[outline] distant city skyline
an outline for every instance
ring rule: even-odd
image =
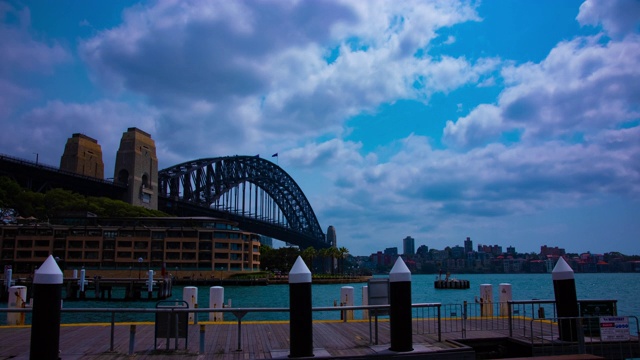
[[[518,254],[527,254],[532,253],[539,254],[544,253],[547,249],[550,251],[557,250],[561,250],[566,253],[571,254],[583,254],[587,253],[596,254],[603,254],[615,252],[619,252],[628,256],[640,256],[640,253],[625,253],[614,249],[601,252],[597,252],[587,249],[574,251],[551,244],[544,244],[540,245],[537,251],[519,251],[517,247],[510,246],[504,246],[504,244],[492,243],[494,244],[484,243],[478,243],[474,245],[474,240],[470,237],[466,237],[462,243],[458,243],[447,245],[441,248],[432,247],[427,244],[418,244],[417,247],[426,246],[430,250],[436,250],[440,251],[449,248],[459,247],[463,249],[465,253],[472,252],[480,252],[479,247],[496,247],[500,248],[500,253],[506,254],[512,251]],[[398,246],[394,246],[384,249],[377,249],[368,254],[351,254],[355,256],[368,256],[379,251],[383,251],[388,252],[389,249],[395,249],[398,254],[407,255],[406,248],[407,243],[416,241],[410,235],[400,240]],[[403,249],[402,252],[397,251],[399,249]],[[468,245],[471,246],[470,251]],[[416,254],[415,250],[412,254]]]
[[[301,188],[317,216],[321,229],[334,225],[341,245],[355,255],[395,246],[409,233],[417,244],[441,249],[470,237],[476,242],[516,247],[521,252],[537,251],[542,244],[554,244],[574,253],[588,249],[598,254],[613,249],[628,254],[640,254],[640,111],[640,2],[623,0],[449,1],[364,1],[358,0],[280,1],[74,1],[0,0],[0,128],[0,152],[50,165],[59,165],[66,139],[77,132],[98,140],[103,150],[105,177],[114,173],[116,153],[123,130],[133,126],[153,136],[160,170],[193,159],[232,155],[261,155],[284,169]]]

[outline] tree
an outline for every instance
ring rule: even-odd
[[[323,248],[318,251],[318,256],[320,257],[321,261],[321,263],[322,273],[326,273],[325,265],[326,263],[326,259],[329,255],[329,249],[327,248]]]
[[[307,264],[307,268],[312,269],[313,267],[313,260],[317,253],[317,251],[312,247],[306,247],[301,253],[302,258],[304,259]]]
[[[338,249],[338,253],[341,265],[340,264],[341,272],[342,273],[344,274],[344,260],[347,255],[349,252],[349,250],[345,247],[341,247]]]
[[[0,207],[4,218],[5,212],[24,217],[34,216],[39,219],[48,219],[59,216],[61,212],[69,211],[84,212],[91,212],[101,217],[146,217],[169,216],[163,212],[132,205],[125,202],[104,197],[87,197],[64,189],[53,189],[43,194],[34,192],[21,188],[18,183],[6,177],[0,177]]]
[[[340,255],[340,254],[339,250],[335,247],[334,248],[333,246],[328,249],[328,256],[329,256],[331,260],[330,264],[331,270],[331,274],[335,274],[335,269],[334,265],[335,259],[337,259]]]

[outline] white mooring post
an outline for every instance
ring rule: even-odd
[[[500,312],[500,316],[507,317],[509,312],[509,304],[508,302],[512,300],[512,288],[511,284],[505,283],[499,283],[499,292]]]
[[[362,305],[366,306],[369,305],[368,300],[368,286],[363,286],[362,289]],[[363,310],[362,313],[362,319],[366,320],[367,318],[368,320],[369,312],[368,310],[367,310]]]
[[[220,309],[224,307],[224,288],[220,286],[211,286],[210,289],[209,308],[215,309],[218,308]],[[209,321],[220,322],[224,321],[223,312],[210,312],[209,315]]]
[[[354,306],[354,288],[351,286],[342,286],[341,291],[340,302],[342,306]],[[353,320],[353,316],[354,310],[347,310],[342,312],[342,319],[345,321]]]
[[[493,292],[491,284],[480,284],[480,298],[479,303],[480,301],[481,317],[493,317]]]
[[[197,307],[198,301],[198,288],[194,286],[187,286],[183,288],[183,301],[187,302],[189,308],[193,309]],[[194,321],[194,313],[189,312],[188,319],[189,323]]]
[[[9,288],[8,299],[8,308],[13,309],[18,309],[26,307],[27,292],[27,286],[13,286]],[[7,313],[7,321],[8,325],[25,325],[25,317],[26,313],[10,312],[12,313]]]

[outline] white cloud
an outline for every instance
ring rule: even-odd
[[[608,34],[613,37],[619,37],[639,30],[640,22],[640,2],[633,0],[586,0],[580,7],[579,13],[576,19],[583,25],[592,25],[594,26],[601,25]]]
[[[640,91],[640,36],[629,36],[620,42],[612,41],[602,45],[597,38],[581,38],[558,44],[541,64],[528,64],[518,67],[511,67],[504,70],[503,75],[509,85],[501,95],[499,101],[505,121],[525,126],[525,136],[531,137],[548,136],[566,136],[578,132],[586,132],[597,131],[602,128],[611,128],[638,117],[637,96]]]
[[[303,143],[316,136],[341,133],[344,120],[361,113],[373,112],[382,104],[402,99],[428,100],[434,92],[447,92],[476,80],[483,74],[493,70],[498,65],[496,60],[480,60],[473,64],[462,58],[445,57],[437,59],[413,56],[418,50],[426,48],[439,28],[478,19],[474,8],[465,2],[376,2],[342,1],[302,2],[292,1],[191,3],[160,1],[147,7],[138,6],[127,10],[122,25],[101,32],[80,44],[81,54],[93,71],[96,81],[118,91],[130,91],[143,96],[162,113],[158,120],[158,129],[171,146],[190,157],[199,143],[201,151],[215,149],[222,152],[241,144],[256,144],[279,141],[290,144]],[[188,136],[193,128],[199,129],[199,134]],[[219,138],[215,144],[205,142],[209,138]],[[260,150],[260,145],[244,148]],[[228,135],[219,140],[220,132]]]
[[[465,117],[459,118],[455,123],[452,121],[447,121],[446,125],[443,132],[443,138],[444,142],[451,146],[464,148],[482,146],[486,145],[487,143],[496,141],[505,129],[503,122],[500,108],[494,105],[482,104],[471,111],[471,113]]]
[[[23,115],[18,122],[6,125],[0,135],[0,139],[4,147],[14,149],[15,155],[30,158],[32,153],[38,152],[41,161],[54,166],[58,165],[67,139],[74,133],[82,133],[97,140],[102,148],[105,165],[105,176],[110,177],[113,170],[116,154],[122,134],[129,127],[138,127],[150,133],[155,135],[155,118],[157,114],[153,109],[142,106],[135,106],[106,100],[90,104],[66,104],[59,101],[48,102],[44,107],[34,109]],[[22,131],[23,126],[32,130]]]
[[[17,9],[3,2],[0,6],[0,17],[4,19],[13,18],[13,22],[4,21],[0,27],[0,76],[8,76],[16,72],[33,71],[45,73],[49,73],[56,64],[62,63],[70,60],[70,55],[62,46],[56,43],[48,44],[35,40],[30,33],[31,27],[30,12],[28,8]]]
[[[0,2],[0,19],[4,20],[0,25],[0,95],[0,120],[13,114],[22,103],[39,96],[39,92],[31,87],[34,86],[24,80],[33,73],[49,75],[57,65],[71,61],[70,53],[56,42],[47,43],[34,38],[31,33],[31,16],[28,8],[17,8],[5,2]]]

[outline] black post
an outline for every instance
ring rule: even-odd
[[[289,357],[313,357],[312,311],[312,306],[311,273],[299,255],[289,274],[290,298],[290,353]]]
[[[398,257],[389,275],[389,301],[390,309],[389,316],[390,328],[391,346],[389,350],[399,352],[412,351],[412,319],[411,286],[411,274],[401,257]]]
[[[565,341],[577,341],[577,324],[578,326],[577,318],[579,314],[574,272],[562,257],[560,257],[552,272],[553,284],[557,311],[560,340]],[[561,319],[563,318],[573,318],[571,319]]]
[[[53,257],[50,255],[35,273],[33,283],[33,300],[32,321],[30,351],[30,360],[55,360],[59,359],[59,345],[61,313],[61,293],[63,281],[63,274]]]

